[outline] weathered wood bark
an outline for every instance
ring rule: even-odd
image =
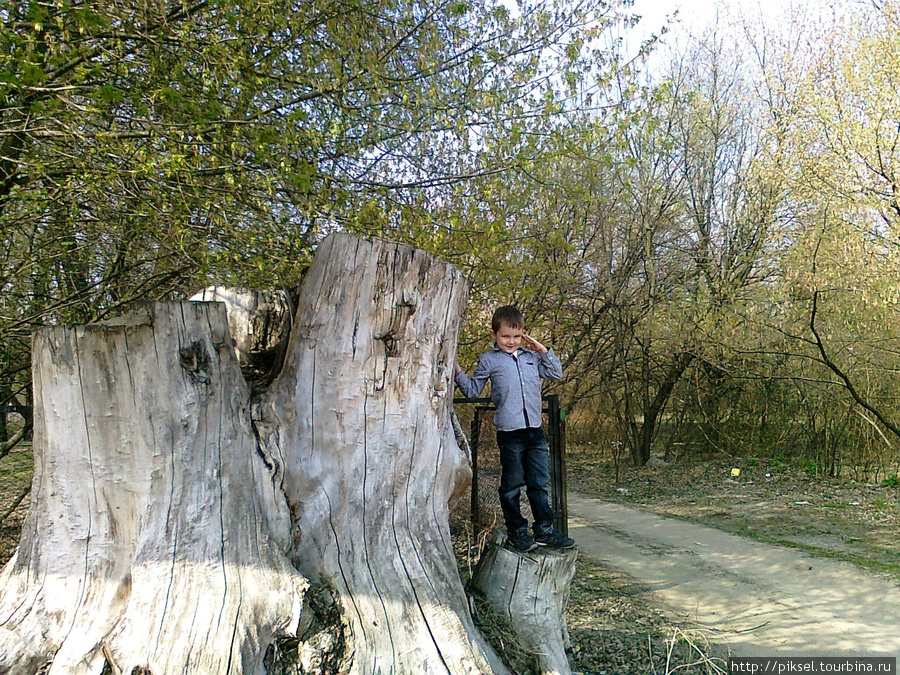
[[[224,305],[203,302],[158,304],[118,325],[46,329],[35,335],[36,466],[30,510],[18,551],[0,575],[0,673],[220,674],[265,673],[264,654],[276,637],[308,629],[309,607],[336,599],[342,615],[341,645],[332,645],[336,632],[321,631],[298,646],[302,672],[326,672],[317,662],[339,649],[343,669],[357,674],[508,673],[471,621],[450,540],[448,501],[468,484],[472,472],[454,437],[451,415],[453,362],[467,285],[453,268],[409,247],[336,234],[325,240],[303,284],[282,374],[254,402],[235,355],[254,352],[254,336],[232,340]],[[258,323],[261,306],[282,306],[259,295],[213,291],[231,304],[233,328]],[[275,340],[261,351],[279,351]]]
[[[203,302],[220,302],[226,305],[229,332],[234,343],[235,352],[245,377],[254,389],[264,389],[281,370],[293,321],[294,307],[290,297],[286,291],[262,291],[249,289],[224,287],[216,285],[207,288],[191,297],[190,301]]]
[[[18,550],[0,575],[0,672],[16,674],[145,673],[263,673],[262,656],[275,635],[297,630],[307,581],[291,566],[283,551],[289,528],[289,513],[256,449],[250,422],[248,392],[231,347],[224,307],[219,304],[157,304],[119,325],[41,329],[34,337],[35,465],[31,503]]]
[[[272,463],[286,468],[281,478],[293,515],[293,558],[298,568],[314,582],[323,581],[335,588],[353,636],[354,655],[351,673],[366,675],[385,673],[500,673],[507,672],[472,624],[450,541],[448,503],[454,491],[471,479],[470,465],[456,443],[451,422],[452,378],[459,322],[466,298],[466,283],[455,269],[407,246],[337,235],[323,243],[303,284],[285,368],[256,410],[263,450]]]
[[[560,551],[539,549],[529,554],[516,553],[489,542],[477,566],[469,585],[471,590],[488,600],[494,610],[507,616],[520,639],[537,654],[542,675],[572,675],[566,651],[569,641],[565,613],[577,557],[576,550]]]

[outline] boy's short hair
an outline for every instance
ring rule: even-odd
[[[492,332],[496,333],[501,327],[506,326],[512,328],[525,328],[525,320],[524,316],[520,310],[514,306],[510,305],[506,305],[496,309],[492,318]]]

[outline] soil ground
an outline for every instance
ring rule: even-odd
[[[568,468],[569,487],[587,495],[625,504],[638,505],[657,514],[678,517],[766,542],[786,545],[823,556],[844,560],[900,578],[900,484],[895,477],[881,483],[817,476],[780,461],[750,458],[620,468],[618,474],[609,460],[585,452],[569,451]]]
[[[656,515],[648,510],[595,499],[569,492],[569,533],[578,541],[579,551],[625,572],[646,585],[648,600],[670,607],[689,622],[726,641],[736,656],[893,657],[900,655],[900,585],[881,575],[843,561],[832,560],[801,550],[771,544],[678,519]]]
[[[900,543],[896,536],[900,522],[900,488],[891,480],[888,485],[814,476],[784,463],[750,458],[634,468],[621,466],[618,472],[608,459],[570,448],[568,458],[569,488],[583,494],[705,524],[764,541],[789,545],[809,553],[849,561],[900,579]],[[724,673],[728,649],[717,632],[662,607],[646,586],[582,553],[574,579],[567,616],[573,648],[573,667],[586,675],[625,675],[651,673]],[[23,453],[0,460],[0,513],[4,512],[30,480],[30,454]],[[5,561],[15,547],[28,499],[0,525],[0,561]],[[732,476],[732,469],[740,469],[740,475]]]
[[[610,459],[570,447],[567,462],[569,489],[587,496],[701,524],[761,541],[790,547],[807,556],[817,575],[823,567],[813,560],[826,557],[863,567],[890,584],[900,581],[900,542],[896,535],[900,521],[900,489],[895,479],[873,482],[818,476],[781,461],[750,458],[689,462],[640,467],[620,466],[618,470]],[[664,617],[668,628],[694,626],[712,642],[712,653],[721,647],[719,641],[726,638],[715,626],[700,626],[677,612],[661,610],[660,595],[648,594],[649,586],[634,582],[630,598],[640,598]],[[577,536],[577,526],[569,532]]]

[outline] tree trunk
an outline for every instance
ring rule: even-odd
[[[521,554],[508,550],[491,541],[486,547],[470,582],[470,588],[489,601],[494,610],[507,616],[520,639],[536,654],[541,675],[572,675],[566,650],[570,647],[565,615],[571,583],[575,570],[577,555],[576,550],[558,551],[539,549],[531,554]]]
[[[339,234],[325,239],[302,287],[283,368],[270,387],[254,400],[239,367],[224,305],[213,302],[157,304],[114,325],[42,329],[34,339],[35,419],[35,472],[30,507],[19,548],[0,576],[0,673],[263,674],[276,637],[308,632],[309,610],[322,597],[335,597],[343,625],[341,672],[365,674],[508,673],[471,621],[450,541],[448,501],[470,481],[471,469],[455,439],[451,419],[453,363],[467,284],[453,268],[409,247]],[[313,663],[331,648],[321,633],[298,647],[299,672],[333,672]]]
[[[234,343],[235,352],[245,378],[255,392],[265,389],[279,373],[282,368],[295,310],[289,294],[284,291],[262,291],[212,286],[191,297],[190,301],[207,302],[220,302],[226,305],[229,332]]]
[[[10,389],[6,382],[0,382],[0,448],[9,440],[7,420],[7,407],[11,405],[13,401]]]
[[[156,304],[120,325],[41,328],[34,337],[35,467],[30,507],[17,551],[0,576],[0,672],[65,674],[110,673],[262,673],[262,655],[276,634],[297,631],[306,583],[281,550],[288,537],[289,513],[256,449],[250,422],[247,389],[231,347],[222,304]]]
[[[667,404],[675,386],[695,357],[692,352],[681,352],[670,366],[654,397],[644,408],[642,421],[639,432],[634,434],[636,441],[632,449],[632,458],[635,466],[642,466],[648,462],[651,456],[652,444],[655,437],[660,416]]]
[[[298,569],[315,582],[322,581],[335,588],[354,639],[353,673],[500,673],[506,670],[482,639],[469,616],[449,533],[449,499],[472,479],[468,460],[457,445],[451,421],[454,365],[459,324],[467,293],[466,282],[455,269],[415,249],[383,242],[372,243],[340,235],[324,242],[304,281],[284,371],[260,401],[257,422],[265,454],[293,469],[285,472],[282,485],[293,515],[291,554]]]

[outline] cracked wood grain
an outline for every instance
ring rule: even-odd
[[[261,673],[263,653],[276,634],[297,630],[307,581],[290,565],[275,527],[286,505],[272,490],[266,466],[256,452],[250,421],[248,392],[228,340],[224,308],[216,304],[158,304],[118,325],[43,329],[35,335],[35,470],[30,507],[18,550],[0,576],[0,672],[16,675],[100,673],[104,667],[111,673]]]
[[[35,335],[35,469],[30,508],[17,552],[0,574],[0,675],[124,674],[264,675],[266,650],[279,635],[300,634],[315,623],[305,609],[310,581],[336,601],[344,625],[318,633],[298,647],[304,659],[332,658],[324,673],[415,675],[422,673],[509,675],[473,625],[450,542],[449,502],[460,495],[472,477],[468,453],[459,447],[452,422],[453,361],[467,284],[454,268],[408,246],[335,234],[324,240],[299,292],[296,308],[286,295],[213,287],[196,297],[220,302],[157,303],[107,325],[46,328]]]
[[[260,438],[297,470],[285,477],[284,490],[294,512],[292,556],[298,568],[314,582],[323,581],[335,587],[353,636],[352,674],[507,673],[472,623],[450,543],[448,501],[471,474],[467,457],[457,444],[452,425],[452,373],[459,322],[467,295],[466,282],[454,268],[408,246],[338,234],[324,241],[301,287],[295,323],[284,370],[261,401]]]
[[[565,613],[577,558],[576,550],[557,551],[541,548],[532,553],[522,554],[505,549],[490,541],[476,568],[469,586],[471,590],[485,598],[495,610],[507,616],[519,637],[536,655],[541,675],[572,675],[567,652],[570,645]]]

